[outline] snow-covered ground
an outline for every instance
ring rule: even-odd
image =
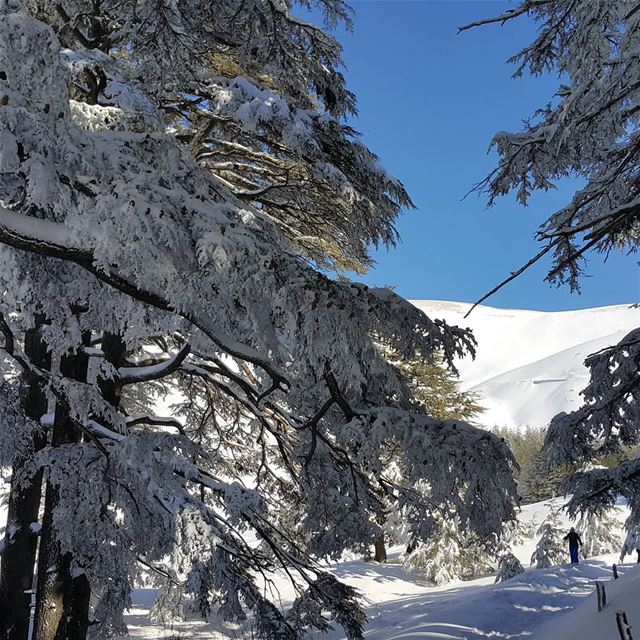
[[[366,610],[370,621],[366,633],[367,640],[469,640],[532,638],[538,640],[615,640],[615,610],[621,608],[626,611],[630,622],[640,626],[640,573],[635,564],[619,565],[621,580],[615,585],[607,583],[612,577],[611,564],[618,561],[616,554],[580,562],[578,566],[564,565],[547,569],[526,569],[525,573],[495,586],[493,575],[471,581],[436,587],[405,571],[398,559],[401,549],[393,549],[387,564],[356,560],[333,565],[330,570],[342,580],[360,590],[367,604]],[[151,590],[139,590],[134,595],[134,604],[128,619],[131,638],[142,639],[179,637],[215,640],[222,637],[217,626],[199,621],[177,622],[151,626],[146,618],[153,595]],[[520,522],[540,524],[549,512],[550,506],[559,507],[565,501],[557,499],[523,507]],[[606,581],[610,604],[603,612],[597,613],[594,585],[596,580]],[[526,568],[537,540],[535,535],[514,548],[514,553]],[[275,578],[284,604],[293,597],[285,581]],[[345,636],[338,630],[322,636],[328,640],[342,640]],[[247,640],[252,636],[232,631],[231,638]],[[626,509],[620,509],[620,524],[626,515]],[[599,635],[589,635],[591,628],[601,630]],[[563,516],[563,526],[572,524]]]
[[[400,549],[391,550],[390,562],[384,565],[356,560],[329,567],[342,580],[358,588],[364,597],[370,622],[367,628],[367,640],[501,640],[523,638],[534,640],[617,640],[614,610],[625,609],[631,624],[640,629],[640,572],[633,564],[620,566],[621,579],[608,587],[609,604],[603,612],[597,614],[594,591],[594,580],[609,580],[615,555],[591,559],[576,567],[567,565],[543,570],[527,569],[525,573],[497,586],[492,576],[435,588],[416,575],[407,574],[399,560]],[[515,427],[546,424],[558,411],[574,409],[579,403],[579,392],[587,381],[587,372],[582,363],[587,355],[615,342],[640,323],[640,310],[623,306],[557,313],[496,309],[484,306],[476,309],[467,320],[462,318],[471,305],[450,302],[420,301],[414,303],[434,318],[443,318],[449,323],[472,327],[479,343],[476,361],[466,359],[459,363],[463,387],[481,392],[488,410],[482,422]],[[195,620],[152,624],[147,617],[156,592],[142,588],[133,594],[133,605],[127,617],[131,639],[164,639],[174,638],[218,640],[222,638],[251,639],[250,632],[238,630],[220,634],[220,623]],[[520,521],[541,523],[549,511],[550,502],[524,506]],[[532,536],[513,550],[526,568],[537,540]],[[294,595],[285,580],[275,577],[283,606],[292,601]],[[341,640],[344,636],[338,631],[322,636],[328,640]],[[0,507],[0,527],[5,518]],[[565,517],[563,526],[571,526]]]
[[[617,640],[615,629],[615,610],[626,610],[630,624],[640,625],[637,604],[640,593],[640,573],[635,564],[619,565],[620,585],[610,586],[612,557],[606,556],[576,566],[566,565],[549,569],[532,569],[504,583],[493,585],[493,577],[442,587],[430,587],[406,576],[400,566],[395,564],[380,565],[358,562],[346,563],[336,571],[344,580],[360,588],[370,601],[366,611],[370,621],[365,636],[369,640],[481,640],[492,639],[579,640]],[[216,626],[198,621],[176,622],[165,625],[149,625],[146,615],[153,593],[147,590],[134,593],[134,607],[128,618],[131,638],[158,639],[176,637],[201,640],[249,640],[250,635],[232,631],[230,636],[221,635]],[[606,581],[609,606],[597,615],[594,588],[596,580]],[[344,640],[344,633],[334,632],[317,637],[329,640]],[[624,589],[630,578],[635,583]]]
[[[586,599],[577,607],[565,616],[550,620],[539,629],[532,640],[603,640],[611,638],[617,640],[619,636],[616,618],[616,612],[626,612],[628,623],[633,626],[635,638],[640,627],[640,608],[638,604],[640,593],[640,565],[630,565],[621,569],[619,579],[615,581],[611,580],[605,584],[607,603],[601,612],[597,611],[596,600],[595,596]]]
[[[493,308],[488,306],[479,306],[465,320],[464,316],[472,305],[465,303],[423,300],[411,302],[431,317],[443,319],[452,324],[472,329],[478,342],[476,359],[466,358],[458,362],[462,387],[479,393],[486,410],[480,420],[486,426],[502,426],[521,429],[527,426],[547,426],[551,418],[561,411],[569,411],[580,407],[580,392],[588,383],[588,373],[582,362],[587,356],[608,346],[615,344],[631,330],[640,326],[640,309],[622,305],[563,312],[547,312]]]

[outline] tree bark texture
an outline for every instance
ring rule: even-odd
[[[29,477],[25,477],[25,466],[34,454],[46,446],[46,433],[39,431],[34,434],[25,452],[14,460],[12,467],[12,477],[8,506],[6,542],[0,563],[0,639],[5,640],[27,640],[31,609],[31,592],[33,585],[38,536],[31,530],[31,523],[38,523],[42,488],[42,470]],[[48,410],[47,398],[40,380],[28,373],[24,373],[22,385],[22,399],[25,415],[37,423]],[[35,327],[25,333],[25,354],[33,364],[44,370],[51,369],[51,355],[42,339],[41,330],[44,320],[39,317]]]
[[[88,626],[89,606],[89,586],[84,576],[72,577],[70,572],[71,560],[70,554],[63,554],[54,525],[54,512],[59,502],[58,488],[50,482],[47,482],[40,548],[38,563],[38,578],[34,632],[34,640],[66,640],[72,638],[76,640],[85,638]],[[73,425],[65,407],[58,403],[55,412],[51,446],[55,447],[80,441],[80,437]],[[60,364],[60,371],[63,376],[86,382],[88,362],[88,358],[82,350],[62,357]]]
[[[380,533],[376,539],[375,544],[375,553],[374,557],[375,561],[382,563],[386,562],[387,558],[386,547],[385,542],[384,533]]]

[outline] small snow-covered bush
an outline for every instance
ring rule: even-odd
[[[563,533],[560,527],[559,515],[557,510],[552,510],[543,522],[536,533],[541,537],[531,558],[531,565],[537,568],[543,568],[560,565],[566,561],[566,554],[563,542]]]
[[[508,551],[499,558],[499,568],[498,573],[496,576],[495,583],[506,581],[524,572],[523,566],[514,554]]]
[[[492,560],[494,556],[489,548],[479,543],[473,534],[461,531],[459,520],[451,516],[439,520],[435,534],[428,543],[422,545],[406,556],[405,563],[406,569],[418,571],[428,580],[436,585],[441,585],[456,580],[469,580],[493,572]]]

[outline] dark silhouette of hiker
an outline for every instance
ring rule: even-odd
[[[583,546],[582,545],[582,541],[579,535],[575,530],[572,526],[568,534],[564,536],[563,540],[568,540],[569,544],[569,549],[571,560],[571,564],[579,564],[578,553],[579,547]]]

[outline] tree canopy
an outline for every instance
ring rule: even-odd
[[[492,142],[499,155],[499,165],[477,188],[487,195],[490,204],[500,196],[513,191],[524,205],[533,191],[553,189],[557,181],[567,177],[578,177],[585,183],[565,206],[554,212],[541,224],[537,236],[543,249],[524,266],[509,276],[495,291],[548,253],[554,257],[546,280],[579,290],[580,279],[585,273],[586,258],[592,250],[607,256],[611,251],[637,252],[640,239],[640,97],[639,66],[640,6],[628,1],[523,0],[504,14],[465,26],[462,30],[486,24],[507,22],[526,15],[534,20],[538,28],[536,38],[510,60],[517,65],[514,75],[551,73],[558,75],[558,91],[526,122],[523,131],[497,133]],[[549,462],[582,463],[638,443],[638,402],[640,398],[640,351],[638,347],[638,330],[632,331],[617,344],[586,358],[592,380],[582,393],[585,405],[573,413],[556,415],[551,424],[544,444]],[[570,513],[604,511],[621,494],[627,498],[632,509],[627,525],[631,537],[637,536],[640,519],[639,461],[630,459],[614,469],[595,469],[576,474],[565,489],[574,495],[568,505]]]
[[[466,423],[429,417],[416,401],[411,384],[393,362],[438,354],[453,369],[453,358],[474,350],[469,332],[431,319],[390,291],[333,279],[318,268],[367,267],[369,245],[394,241],[394,218],[411,203],[400,182],[390,177],[342,118],[356,107],[339,71],[339,47],[329,32],[295,18],[289,2],[155,3],[0,1],[0,250],[5,382],[11,392],[2,397],[3,423],[23,411],[21,387],[36,381],[46,408],[0,431],[4,461],[11,464],[14,512],[27,519],[21,486],[46,487],[39,556],[46,587],[38,590],[35,622],[39,638],[88,633],[107,635],[122,627],[122,612],[139,571],[150,571],[165,588],[157,607],[171,610],[187,593],[200,612],[236,621],[252,614],[260,638],[299,638],[334,621],[352,638],[361,638],[364,619],[355,592],[324,571],[316,560],[371,544],[379,532],[385,496],[398,495],[413,508],[420,537],[434,531],[433,511],[454,510],[461,526],[489,538],[514,516],[515,491],[509,450],[500,439]],[[286,612],[260,586],[273,569],[287,573],[300,596]],[[30,534],[10,521],[0,577],[0,593],[10,574],[31,583],[34,558],[8,572],[13,545]],[[389,479],[381,460],[390,447],[401,453],[401,476]],[[18,591],[18,608],[6,601],[0,617],[10,631],[26,606]],[[342,2],[318,1],[329,23],[349,16]],[[177,415],[157,415],[155,398],[170,392]],[[428,482],[426,497],[409,491],[419,480]]]

